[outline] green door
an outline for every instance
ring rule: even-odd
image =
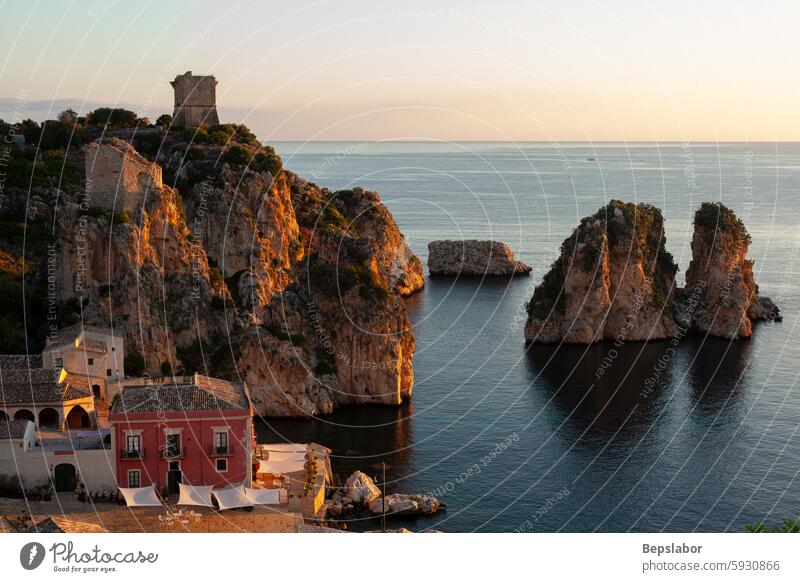
[[[59,493],[74,493],[76,488],[76,471],[74,466],[70,464],[59,464],[54,468],[55,484],[55,490]]]

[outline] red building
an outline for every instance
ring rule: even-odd
[[[179,483],[222,487],[241,484],[250,485],[252,478],[252,452],[255,444],[251,402],[246,385],[195,375],[181,380],[124,387],[112,406],[108,420],[112,428],[112,445],[115,451],[117,483],[121,487],[138,487],[154,484],[158,491],[177,492]]]

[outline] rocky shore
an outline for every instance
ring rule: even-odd
[[[512,251],[509,246],[501,242],[486,240],[441,240],[429,242],[428,247],[429,254],[428,261],[428,268],[431,276],[528,276],[532,269],[524,263],[516,260]]]
[[[686,288],[675,288],[677,266],[665,246],[664,221],[660,210],[650,205],[626,203],[614,200],[595,214],[585,218],[562,245],[559,256],[536,289],[527,307],[528,318],[525,330],[525,343],[568,343],[587,344],[603,340],[630,341],[671,338],[679,334],[692,333],[732,339],[749,337],[752,333],[752,321],[766,319],[781,320],[779,310],[770,299],[761,296],[753,278],[752,261],[746,258],[751,238],[743,223],[723,203],[704,203],[695,215],[691,263],[686,275]]]
[[[341,520],[349,517],[380,516],[385,512],[387,516],[402,517],[421,515],[431,515],[446,508],[446,504],[436,498],[422,494],[392,493],[383,497],[380,490],[371,478],[361,471],[356,471],[347,478],[342,487],[334,493],[331,499],[327,503],[326,517],[335,520]]]

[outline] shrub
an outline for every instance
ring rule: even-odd
[[[131,218],[127,210],[123,210],[122,212],[114,213],[113,218],[113,223],[123,224],[127,224],[131,222]]]
[[[250,163],[253,158],[253,152],[249,149],[241,145],[236,144],[228,149],[223,156],[223,160],[228,163],[234,165],[246,165]]]
[[[171,376],[173,373],[173,369],[171,363],[168,361],[164,361],[161,365],[161,371],[164,376]]]
[[[253,169],[257,171],[268,171],[274,178],[283,169],[282,160],[272,147],[268,146],[263,146],[255,155],[253,161]]]
[[[163,128],[169,127],[173,121],[173,117],[168,114],[161,114],[156,120],[156,125]]]
[[[144,359],[140,354],[133,352],[125,356],[124,363],[126,374],[133,376],[139,376],[146,370],[146,364]]]

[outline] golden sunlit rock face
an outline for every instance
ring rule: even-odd
[[[337,192],[322,189],[285,170],[272,149],[260,147],[254,139],[228,140],[224,146],[190,144],[187,131],[177,129],[151,158],[164,174],[164,184],[150,189],[140,205],[117,214],[81,210],[81,189],[62,199],[57,219],[56,285],[59,303],[81,300],[85,323],[113,323],[116,331],[125,335],[127,351],[143,358],[150,374],[196,371],[248,381],[258,413],[270,415],[327,414],[340,404],[399,404],[412,394],[414,337],[402,297],[420,290],[424,283],[422,268],[377,193],[358,188]]]

